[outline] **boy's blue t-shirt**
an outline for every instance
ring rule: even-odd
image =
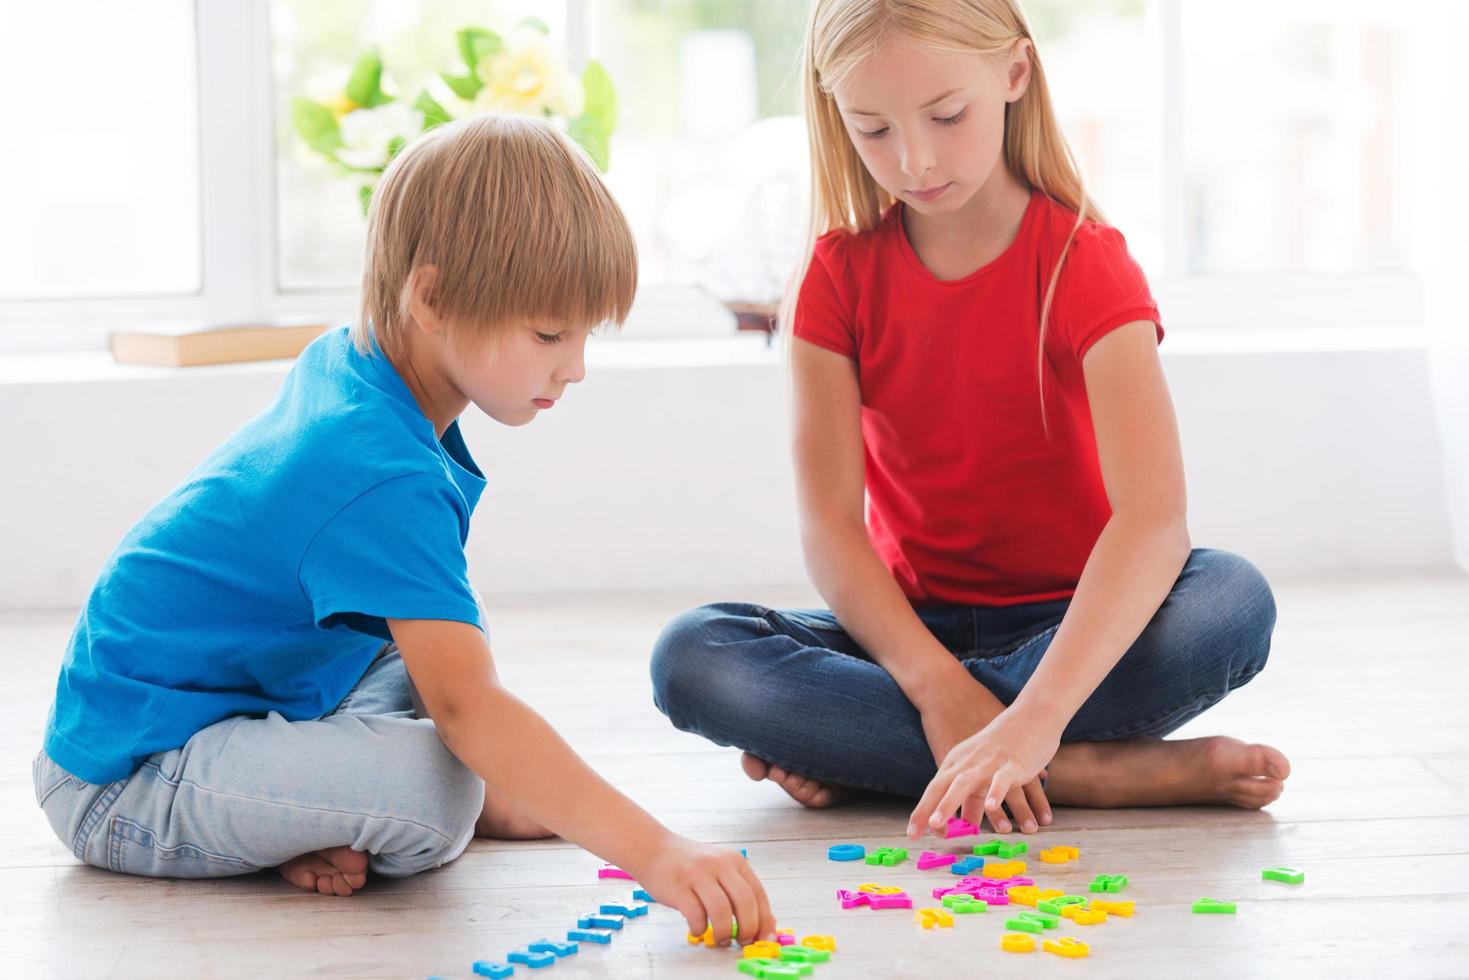
[[[102,783],[128,777],[150,754],[179,747],[198,731],[230,716],[278,713],[289,720],[313,719],[331,711],[353,687],[389,636],[385,618],[454,620],[481,626],[478,605],[467,575],[464,547],[471,515],[485,484],[454,422],[439,440],[402,379],[381,352],[360,353],[344,328],[329,332],[304,350],[272,406],[231,437],[135,526],[106,562],[79,619],[64,661],[46,733],[45,751],[58,765],[87,782]]]

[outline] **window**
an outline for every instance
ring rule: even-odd
[[[281,0],[245,3],[73,0],[51,4],[6,4],[0,29],[0,82],[28,97],[11,99],[13,139],[0,166],[0,349],[101,346],[111,324],[178,320],[243,321],[296,314],[344,320],[353,314],[364,230],[356,189],[303,148],[290,123],[290,99],[339,93],[356,58],[373,45],[383,54],[388,91],[445,90],[437,72],[457,69],[456,29],[537,15],[574,65],[595,56],[612,75],[621,108],[607,178],[639,236],[643,288],[628,332],[727,332],[725,305],[774,300],[802,242],[807,175],[797,61],[807,5],[790,0]],[[1424,246],[1412,210],[1429,206],[1420,158],[1434,120],[1431,4],[1334,0],[1026,0],[1060,118],[1096,197],[1147,270],[1170,324],[1365,323],[1414,320],[1423,303],[1412,259]]]
[[[0,166],[0,301],[191,294],[201,287],[200,183],[194,10],[190,0],[146,0],[125,4],[93,1],[67,4],[7,4],[0,29],[0,86],[7,94],[7,140]]]

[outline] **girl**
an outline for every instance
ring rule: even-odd
[[[1162,737],[1253,677],[1265,664],[1276,614],[1270,588],[1252,564],[1230,553],[1190,549],[1180,443],[1156,348],[1164,332],[1142,272],[1089,198],[1055,119],[1035,45],[1015,0],[813,0],[805,42],[803,78],[813,168],[812,249],[799,276],[791,323],[794,439],[802,539],[808,570],[830,611],[722,603],[682,613],[660,636],[651,662],[656,702],[678,728],[745,749],[742,765],[751,779],[771,778],[805,806],[828,806],[852,787],[920,797],[908,833],[939,827],[958,810],[1003,832],[1051,823],[1051,803],[1090,806],[1222,803],[1258,809],[1279,796],[1290,765],[1278,750],[1222,737],[1165,742]]]

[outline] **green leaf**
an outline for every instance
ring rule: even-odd
[[[335,151],[344,145],[336,118],[328,107],[301,97],[293,97],[291,104],[291,117],[294,128],[303,141],[314,150],[328,157],[334,157]]]
[[[364,217],[368,214],[374,190],[373,185],[362,185],[359,189],[359,198]]]
[[[387,149],[387,158],[390,162],[406,143],[406,139],[401,136],[393,138],[389,143]]]
[[[454,76],[441,72],[441,77],[455,95],[466,100],[473,100],[477,93],[483,88],[483,84],[477,76],[473,74],[465,76]]]
[[[582,80],[585,95],[583,113],[569,122],[568,132],[587,152],[599,170],[605,173],[610,165],[610,137],[616,124],[617,110],[616,94],[610,78],[603,67],[597,61],[589,61],[583,73]]]
[[[551,32],[549,27],[543,19],[533,15],[529,15],[518,21],[515,26],[519,28],[522,27],[535,30],[545,35],[549,36]]]
[[[383,67],[381,58],[375,50],[362,55],[355,65],[345,89],[345,96],[359,106],[374,107],[392,100],[382,92],[381,79]]]
[[[422,130],[426,131],[444,123],[452,121],[452,117],[446,109],[425,89],[418,95],[413,104],[413,108],[423,114],[424,120]]]
[[[461,56],[472,74],[482,58],[493,55],[502,48],[503,42],[501,36],[484,28],[470,27],[459,31],[456,35]]]

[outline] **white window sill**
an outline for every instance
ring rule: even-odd
[[[1229,355],[1234,354],[1425,350],[1428,332],[1422,324],[1353,326],[1188,327],[1169,330],[1162,348],[1165,356]],[[773,365],[780,361],[780,343],[768,344],[764,335],[748,333],[717,337],[593,338],[587,346],[587,362],[589,371],[665,369]],[[293,364],[287,360],[179,368],[116,364],[106,351],[43,352],[0,355],[0,385],[12,385],[236,376],[262,374],[283,376]]]

